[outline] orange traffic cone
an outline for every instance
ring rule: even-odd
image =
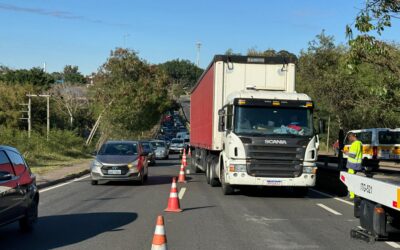
[[[179,201],[177,187],[176,183],[176,179],[174,176],[172,184],[167,208],[163,211],[168,212],[181,212]]]
[[[192,156],[191,153],[191,148],[189,146],[188,152],[188,156],[191,157]]]
[[[152,243],[152,250],[167,250],[167,241],[164,226],[164,221],[163,216],[159,215],[157,218],[157,221],[155,230]]]
[[[187,165],[186,150],[184,149],[182,157],[182,163],[185,168]]]
[[[180,170],[178,178],[178,183],[186,183],[184,168],[184,166],[185,165],[181,164]]]

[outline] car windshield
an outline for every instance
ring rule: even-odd
[[[98,155],[133,155],[137,154],[137,145],[132,143],[107,143],[103,145],[99,151]]]
[[[176,144],[182,144],[183,142],[183,140],[181,139],[174,139],[170,142]]]
[[[400,131],[381,131],[378,133],[379,139],[379,143],[382,144],[400,144]]]
[[[161,147],[165,147],[165,145],[166,147],[165,142],[162,142],[154,141],[152,142],[151,142],[154,148],[155,147],[156,148]]]
[[[234,122],[234,132],[239,135],[261,136],[268,135],[285,135],[308,136],[313,135],[313,125],[312,112],[310,109],[302,108],[280,108],[272,107],[242,106],[238,106],[235,111]]]

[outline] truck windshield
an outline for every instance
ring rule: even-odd
[[[288,135],[309,136],[313,135],[313,125],[312,112],[310,109],[302,108],[267,107],[249,106],[236,106],[234,118],[234,132],[239,135],[261,136],[266,135]]]

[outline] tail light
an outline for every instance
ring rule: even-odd
[[[378,154],[378,150],[377,146],[374,146],[373,149],[373,159],[377,159]]]

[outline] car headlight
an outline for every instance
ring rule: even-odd
[[[94,160],[92,164],[93,167],[101,167],[102,165],[102,163],[97,160]]]
[[[231,164],[229,168],[229,171],[232,172],[246,172],[247,170],[247,168],[245,164]]]
[[[138,160],[137,160],[133,162],[128,164],[129,165],[127,165],[129,169],[136,168],[137,168],[138,162]]]

